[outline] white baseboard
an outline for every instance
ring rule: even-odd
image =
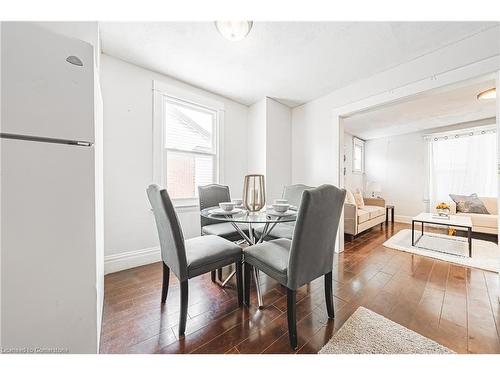
[[[161,261],[161,253],[159,247],[149,248],[125,252],[117,254],[108,255],[104,257],[104,273],[107,274],[139,266]]]
[[[395,222],[402,223],[411,224],[412,220],[412,217],[410,216],[399,215],[395,215],[395,219],[394,217]]]

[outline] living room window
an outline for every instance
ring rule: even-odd
[[[364,161],[365,143],[363,140],[354,137],[353,140],[353,158],[352,169],[353,173],[356,173],[360,174],[364,173]]]
[[[220,105],[205,98],[195,97],[189,93],[183,93],[176,89],[167,87],[160,90],[155,90],[155,130],[154,135],[155,153],[155,181],[161,185],[165,186],[176,206],[190,206],[198,204],[198,186],[220,182],[220,141],[219,137],[221,125],[223,121],[223,112]],[[160,86],[156,83],[156,89]]]
[[[449,194],[459,194],[468,195],[474,193],[481,197],[497,197],[497,180],[496,161],[497,143],[495,127],[482,128],[468,129],[453,133],[445,133],[428,136],[429,144],[430,178],[430,187],[431,203],[449,200]]]

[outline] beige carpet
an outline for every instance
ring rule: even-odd
[[[319,352],[319,354],[451,354],[456,353],[449,349],[435,342],[372,311],[363,307],[359,307],[355,312],[334,335],[330,340]]]
[[[474,239],[472,241],[472,257],[468,258],[468,246],[467,239],[460,237],[453,237],[442,234],[430,233],[426,233],[417,243],[418,247],[411,245],[411,229],[405,229],[398,232],[383,244],[386,247],[438,259],[445,261],[495,272],[499,272],[500,266],[500,251],[497,244],[489,241]],[[415,231],[415,238],[420,237],[420,231]]]

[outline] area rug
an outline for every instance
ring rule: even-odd
[[[418,247],[411,245],[411,229],[405,229],[400,231],[389,239],[383,245],[390,248],[433,258],[462,265],[473,267],[495,272],[499,272],[500,266],[500,251],[497,244],[489,241],[474,239],[472,241],[472,257],[468,258],[468,248],[467,239],[460,237],[453,237],[441,234],[427,233],[417,242]],[[416,238],[421,235],[419,231],[415,231]]]
[[[372,311],[363,307],[359,307],[355,312],[334,335],[330,340],[319,352],[319,354],[451,354],[456,353],[451,350],[435,342]]]

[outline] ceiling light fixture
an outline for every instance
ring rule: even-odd
[[[220,34],[225,38],[231,41],[239,41],[245,38],[249,33],[253,25],[253,21],[216,21],[215,25]]]
[[[496,88],[492,88],[481,92],[477,95],[477,99],[479,100],[494,99],[496,98]]]

